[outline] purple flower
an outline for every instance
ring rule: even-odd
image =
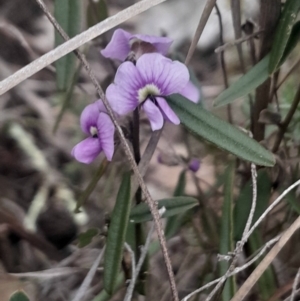
[[[172,42],[171,38],[163,37],[159,37],[147,35],[143,35],[139,34],[133,35],[121,29],[115,30],[111,40],[106,47],[106,48],[101,51],[102,55],[107,58],[116,59],[121,61],[125,61],[131,51],[136,52],[136,58],[140,57],[144,52],[157,52],[166,55],[170,46]]]
[[[124,62],[118,69],[115,78],[114,83],[109,86],[106,91],[107,97],[114,111],[120,115],[124,115],[134,110],[136,107],[141,106],[149,119],[153,131],[162,128],[164,120],[170,121],[175,124],[179,124],[180,120],[168,104],[164,97],[176,93],[181,93],[182,90],[186,89],[185,93],[189,94],[190,89],[186,87],[189,81],[189,73],[187,67],[183,64],[177,61],[173,61],[157,53],[149,53],[141,56],[137,61],[136,66],[131,62]]]
[[[73,148],[72,153],[76,160],[83,163],[88,164],[90,163],[103,151],[107,159],[107,160],[111,161],[114,151],[114,126],[101,100],[99,100],[94,103],[87,106],[83,111],[80,118],[81,130],[90,136],[79,143]]]
[[[189,163],[188,166],[188,167],[191,171],[195,173],[199,170],[200,166],[200,160],[196,158],[192,158]]]

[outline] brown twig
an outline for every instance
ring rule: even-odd
[[[220,47],[224,46],[223,31],[222,16],[218,6],[219,5],[215,4],[215,8],[217,13],[219,24],[219,30],[220,32],[219,37]],[[222,71],[225,88],[227,89],[229,85],[228,80],[227,72],[226,67],[224,55],[225,55],[223,51],[220,54],[221,67]],[[233,119],[232,115],[231,104],[228,104],[227,107],[227,111],[228,119],[231,124],[233,123]]]
[[[277,255],[286,244],[293,234],[299,229],[300,225],[300,217],[298,217],[294,223],[289,227],[281,237],[280,239],[267,255],[256,268],[241,287],[235,295],[231,300],[232,301],[242,301],[250,291],[255,284]]]
[[[229,48],[237,45],[247,41],[257,36],[263,32],[263,30],[259,30],[245,37],[240,38],[235,40],[231,42],[226,42],[228,43],[223,44],[215,49],[215,53],[219,53],[223,52]]]
[[[260,46],[259,53],[259,60],[269,53],[273,40],[273,36],[279,19],[281,8],[281,0],[265,0],[260,2],[261,6],[259,24],[259,28],[265,29],[261,36]],[[259,119],[261,111],[267,108],[269,101],[269,97],[271,81],[269,77],[261,86],[257,88],[255,98],[253,109],[253,126],[252,124],[254,139],[260,141],[264,139],[265,124],[259,123]]]
[[[231,0],[231,9],[233,25],[234,29],[235,39],[237,39],[241,38],[242,34],[241,21],[241,15],[240,0]],[[241,43],[236,45],[238,53],[238,54],[242,72],[245,73],[246,69],[245,70],[245,66],[242,49]]]
[[[153,200],[151,196],[135,161],[132,153],[121,128],[117,121],[110,105],[105,95],[103,90],[97,80],[96,77],[86,59],[78,50],[74,50],[75,54],[84,66],[91,80],[94,85],[108,112],[113,122],[118,134],[123,148],[127,158],[132,168],[142,190],[145,196],[146,201],[153,216],[154,221],[159,240],[162,250],[163,255],[169,278],[170,285],[172,293],[173,300],[178,301],[178,294],[175,281],[171,263],[168,253],[167,247],[159,212],[157,206],[157,202]],[[45,5],[42,0],[36,0],[50,21],[65,40],[69,40],[68,36],[54,18],[49,11]],[[152,3],[155,1],[149,1]]]
[[[186,56],[185,64],[188,65],[190,61],[197,46],[199,40],[207,22],[210,15],[215,4],[216,4],[216,0],[207,0],[206,4],[203,11],[199,21],[198,26],[194,35],[192,42],[188,51],[187,58]]]

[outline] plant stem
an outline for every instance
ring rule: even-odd
[[[134,157],[127,142],[123,132],[105,95],[105,94],[96,77],[85,57],[77,50],[75,50],[81,42],[77,42],[77,47],[64,43],[61,47],[66,44],[69,45],[66,52],[74,51],[78,58],[84,66],[91,80],[94,85],[99,96],[102,100],[105,107],[108,113],[111,118],[121,142],[121,145],[126,155],[128,161],[131,166],[141,188],[145,196],[145,199],[153,217],[158,237],[162,250],[164,260],[168,274],[169,281],[172,294],[172,299],[175,301],[179,301],[174,275],[171,263],[166,244],[166,241],[160,216],[157,201],[153,200],[145,183],[137,165],[134,159]],[[45,5],[42,0],[36,0],[50,21],[66,41],[70,38],[68,36],[51,14]],[[149,5],[148,8],[152,7],[156,4],[164,1],[162,0],[155,0],[148,1],[144,0],[132,6],[136,7],[136,11],[142,10]],[[119,13],[118,15],[124,13],[127,19],[129,13],[128,9]],[[97,27],[104,22],[107,23],[109,19],[106,20],[95,26]],[[0,94],[2,92],[0,82]],[[79,37],[79,35],[72,39],[73,40]],[[93,26],[88,31],[94,28]],[[63,49],[58,47],[56,49]],[[61,55],[58,54],[59,59]],[[118,24],[122,22],[117,22]]]
[[[295,95],[295,96],[292,104],[287,115],[286,116],[284,120],[280,125],[279,131],[274,144],[272,152],[277,152],[278,149],[286,131],[288,127],[297,108],[300,101],[300,84]]]

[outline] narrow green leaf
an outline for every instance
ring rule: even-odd
[[[246,73],[246,74],[241,77],[234,83],[228,88],[221,93],[214,101],[214,106],[216,107],[225,105],[230,103],[234,101],[239,98],[243,97],[255,90],[259,86],[269,77],[269,73],[268,68],[270,64],[270,54],[266,56]],[[282,56],[277,67],[278,68],[282,65],[288,56],[292,51],[296,45],[299,40],[300,34],[300,21],[294,25],[291,33]]]
[[[168,98],[168,103],[180,119],[182,124],[195,134],[223,149],[237,156],[238,157],[262,166],[273,166],[275,163],[275,159],[272,153],[267,150],[257,142],[235,127],[214,115],[202,107],[195,104],[180,95],[173,95]]]
[[[107,5],[105,0],[93,1],[95,0],[89,0],[88,4],[87,13],[87,19],[88,27],[94,26],[95,25],[100,22],[104,20],[108,17],[108,12]]]
[[[266,269],[266,270],[261,276],[258,281],[259,300],[263,300],[264,301],[269,300],[272,295],[274,294],[277,289],[276,279],[276,275],[273,270],[271,266]],[[259,250],[264,244],[261,233],[256,229],[253,233],[249,239],[249,244],[251,252],[251,254],[253,254]],[[258,266],[259,264],[262,260],[262,258],[259,259],[259,260],[255,262],[255,266]]]
[[[180,197],[174,197],[166,199],[159,200],[158,203],[158,208],[160,209],[164,206],[166,210],[162,217],[169,217],[175,215],[192,208],[197,205],[198,205],[198,201],[195,198],[182,196]],[[138,223],[152,220],[152,216],[147,204],[143,203],[136,205],[131,211],[130,216],[130,221],[136,223]]]
[[[131,175],[130,173],[126,173],[123,178],[117,197],[115,206],[112,213],[111,222],[108,230],[108,234],[104,262],[104,287],[108,294],[112,295],[116,288],[122,257],[125,239],[129,217],[131,202],[130,195],[130,179]]]
[[[78,239],[79,242],[78,245],[79,248],[82,248],[90,244],[91,243],[93,238],[97,235],[99,231],[97,229],[93,228],[89,229],[85,232],[79,234]]]
[[[113,295],[109,295],[104,289],[96,296],[91,300],[94,301],[107,301],[111,300],[112,296]],[[120,288],[121,288],[124,283],[125,280],[124,273],[122,272],[118,274],[117,278],[116,291]]]
[[[279,22],[278,26],[275,33],[274,42],[273,42],[270,56],[269,69],[269,75],[276,71],[279,65],[287,45],[292,31],[293,26],[296,20],[300,7],[300,0],[286,0]]]
[[[296,22],[292,29],[292,31],[287,44],[284,52],[281,58],[279,65],[280,66],[283,64],[289,55],[296,46],[299,41],[300,37],[300,21],[299,21],[297,22]]]
[[[232,252],[234,248],[233,231],[233,211],[234,195],[233,195],[235,176],[235,161],[232,161],[228,167],[225,173],[224,194],[224,201],[222,211],[221,225],[220,238],[220,254],[226,255],[228,252]],[[223,298],[221,299],[224,301],[229,301],[234,296],[235,292],[235,277],[230,277],[227,281],[224,287],[222,294]],[[229,262],[224,260],[219,263],[220,276],[224,275],[229,267]]]
[[[18,291],[14,293],[13,293],[9,300],[10,301],[30,301],[27,295],[22,291]]]
[[[264,82],[266,81],[269,76],[268,70],[269,60],[271,56],[267,55],[244,75],[240,78],[228,88],[221,93],[214,101],[214,106],[216,107],[225,105],[230,103],[237,99],[246,95],[253,91]]]
[[[251,208],[252,200],[252,182],[253,181],[249,180],[241,191],[237,199],[236,204],[234,211],[234,226],[235,234],[234,236],[236,241],[240,240],[242,236]],[[252,224],[256,222],[256,221],[266,209],[268,205],[270,197],[272,185],[271,181],[266,171],[267,170],[259,170],[257,178],[257,192],[258,190],[256,209],[253,218]]]
[[[80,25],[80,14],[81,0],[55,0],[54,7],[54,16],[58,22],[69,36],[72,37],[79,33]],[[58,91],[66,91],[70,86],[75,72],[76,66],[76,59],[75,54],[71,53],[56,61],[55,65],[56,69],[56,75],[57,87]],[[55,30],[55,47],[56,47],[64,42],[64,40]]]
[[[180,227],[183,219],[185,215],[185,213],[181,213],[181,214],[173,216],[167,219],[166,225],[165,228],[165,234],[167,239],[171,238],[178,230]],[[176,187],[173,194],[174,197],[184,195],[185,188],[186,184],[186,171],[184,170],[180,173]]]

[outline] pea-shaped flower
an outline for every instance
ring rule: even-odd
[[[140,57],[143,53],[148,52],[157,52],[166,55],[172,42],[172,39],[165,37],[160,37],[147,35],[137,34],[134,35],[121,29],[115,30],[111,40],[105,48],[101,52],[102,55],[107,58],[116,59],[124,62],[132,50],[134,53],[135,51],[136,59]]]
[[[193,87],[189,88],[189,73],[187,67],[178,61],[173,61],[157,53],[148,53],[143,55],[137,60],[136,65],[131,62],[125,62],[121,64],[116,73],[114,83],[107,88],[106,93],[108,99],[114,111],[120,115],[124,115],[132,111],[137,107],[141,107],[144,111],[149,119],[153,131],[161,129],[165,120],[169,121],[174,124],[179,124],[180,120],[168,104],[164,97],[173,94],[178,93],[188,97],[194,93]]]
[[[99,100],[94,103],[87,106],[83,111],[81,115],[80,120],[81,128],[83,132],[90,136],[79,143],[73,148],[72,153],[76,160],[83,163],[88,164],[90,163],[103,151],[107,159],[111,161],[114,151],[114,133],[115,129],[113,123],[108,115],[104,106],[101,100]]]

